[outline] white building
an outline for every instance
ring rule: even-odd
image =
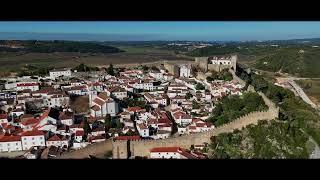
[[[0,152],[5,152],[20,151],[22,150],[21,139],[21,137],[19,136],[0,136]]]
[[[64,112],[61,112],[59,116],[58,122],[59,124],[63,124],[69,126],[73,125],[73,120],[72,116]]]
[[[65,136],[61,138],[57,135],[55,134],[46,141],[46,146],[54,146],[58,147],[67,148],[69,145],[69,143]]]
[[[50,77],[52,79],[57,79],[55,78],[63,76],[67,77],[70,77],[71,75],[71,70],[69,69],[61,69],[59,70],[55,70],[49,71]]]
[[[187,77],[185,78],[191,77],[191,65],[183,65],[181,66],[180,67],[180,77]]]
[[[185,151],[185,150],[178,147],[158,147],[156,148],[152,148],[150,151],[150,158],[153,159],[196,159],[196,157],[189,153]]]
[[[137,129],[139,133],[140,136],[143,137],[149,137],[149,130],[147,126],[143,123],[138,124],[137,122]]]
[[[24,150],[28,150],[32,147],[35,146],[45,146],[45,139],[44,134],[43,132],[38,130],[33,130],[35,131],[28,131],[23,133],[21,137],[22,149]]]
[[[150,74],[149,75],[159,81],[163,80],[163,73],[156,71],[152,71],[148,73]]]
[[[116,116],[117,113],[118,115],[119,110],[119,106],[117,102],[116,102],[105,93],[107,92],[102,92],[104,93],[100,93],[90,104],[92,105],[90,111],[91,116],[94,117],[103,117],[109,114],[112,116]]]
[[[29,89],[32,91],[37,91],[39,90],[39,86],[38,83],[30,83],[20,82],[16,84],[16,89],[17,91],[21,91]]]
[[[184,126],[190,124],[192,121],[192,117],[189,115],[185,113],[180,111],[180,112],[173,113],[173,117],[176,123],[182,126]]]
[[[59,107],[69,105],[69,96],[64,94],[57,94],[50,96],[48,99],[48,106],[51,107]]]
[[[119,99],[121,99],[121,100],[127,97],[127,92],[124,88],[116,87],[111,87],[113,88],[109,88],[105,91],[108,93],[108,96]]]
[[[24,111],[21,109],[16,109],[12,111],[11,110],[10,115],[13,117],[19,117],[24,114]]]

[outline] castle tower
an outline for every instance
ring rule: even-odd
[[[236,71],[236,67],[238,56],[236,55],[232,55],[231,58],[231,63],[234,70],[235,73]]]

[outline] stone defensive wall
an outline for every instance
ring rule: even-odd
[[[112,143],[113,143],[111,139],[108,139],[108,140],[90,145],[89,145],[84,148],[70,152],[63,153],[61,156],[57,157],[57,159],[81,159],[88,158],[90,154],[91,155],[101,157],[108,151],[112,151],[113,146]]]
[[[156,140],[147,140],[129,141],[131,142],[125,141],[117,141],[113,142],[113,158],[117,158],[124,159],[128,157],[128,147],[130,147],[131,156],[149,156],[150,149],[157,147],[163,147],[178,146],[184,148],[189,148],[193,145],[199,145],[205,143],[210,143],[210,139],[212,136],[216,136],[222,133],[227,133],[232,132],[237,129],[242,129],[249,125],[253,124],[257,124],[259,120],[271,120],[277,118],[279,113],[279,108],[275,106],[275,104],[270,100],[262,93],[258,92],[264,100],[266,105],[269,107],[267,111],[262,111],[252,112],[233,121],[227,124],[218,127],[210,131],[199,133],[187,135],[183,135],[178,137],[174,137],[166,139]]]

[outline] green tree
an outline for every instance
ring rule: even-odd
[[[199,103],[197,103],[194,99],[192,103],[192,108],[195,109],[199,109],[200,107]]]
[[[205,86],[203,84],[199,83],[197,83],[195,88],[197,89],[195,90],[204,90],[205,88]]]
[[[107,133],[112,126],[112,120],[110,114],[106,114],[108,115],[105,117],[105,123],[104,121],[105,128],[105,130]]]
[[[186,95],[186,99],[189,99],[193,97],[193,96],[189,91]]]
[[[84,125],[83,130],[84,128],[84,134],[83,139],[87,139],[89,133],[91,133],[91,129],[89,124],[87,120],[87,118],[85,118],[84,121]]]
[[[114,76],[115,75],[113,66],[114,65],[110,64],[107,70],[107,73],[110,75]]]

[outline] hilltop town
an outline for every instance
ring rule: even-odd
[[[197,63],[192,64],[163,64],[151,67],[143,66],[132,68],[114,68],[111,64],[106,71],[78,72],[67,68],[51,70],[46,76],[34,76],[10,77],[2,78],[3,85],[0,95],[1,110],[0,119],[0,152],[4,153],[21,152],[19,158],[55,158],[66,152],[81,149],[96,143],[102,142],[111,138],[118,139],[134,138],[154,140],[209,131],[216,127],[212,122],[207,121],[217,101],[228,95],[242,95],[244,86],[241,82],[231,78],[225,80],[208,78],[204,80],[199,79],[194,71]],[[199,145],[191,152],[180,147],[158,148],[152,149],[150,158],[202,158],[206,157],[198,149],[203,149],[205,145]],[[208,65],[217,64],[222,71],[229,73],[231,63],[236,63],[225,57],[212,57]],[[162,156],[162,153],[169,153],[169,155]],[[208,72],[208,68],[203,70]]]

